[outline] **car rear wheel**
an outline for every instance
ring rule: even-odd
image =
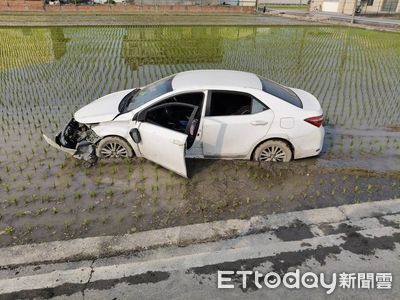
[[[264,162],[262,161],[283,162],[287,162],[292,160],[293,154],[291,148],[285,142],[278,140],[270,140],[265,142],[258,146],[254,154],[254,160]]]
[[[116,137],[106,137],[99,142],[96,149],[96,155],[100,158],[104,159],[115,158],[129,158],[133,156],[133,151],[130,145],[124,140],[120,138]]]

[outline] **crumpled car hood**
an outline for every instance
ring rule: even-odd
[[[131,89],[113,93],[102,97],[92,102],[78,110],[74,115],[74,119],[80,123],[87,124],[97,123],[109,121],[113,120],[119,113],[118,107],[120,102],[125,95],[126,95],[133,90]]]

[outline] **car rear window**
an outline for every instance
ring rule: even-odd
[[[303,105],[299,97],[290,89],[273,81],[260,77],[260,79],[262,83],[262,87],[263,91],[281,99],[291,104],[297,106],[295,107],[303,108]]]

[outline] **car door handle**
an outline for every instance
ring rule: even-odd
[[[268,121],[260,120],[256,120],[258,121],[253,121],[252,120],[251,125],[256,125],[254,126],[259,125],[264,125],[268,124]]]
[[[172,142],[174,142],[172,143],[179,146],[183,146],[184,144],[182,141],[175,139],[174,138]]]

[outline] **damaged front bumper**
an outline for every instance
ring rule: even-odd
[[[64,147],[60,145],[54,140],[53,140],[45,135],[44,133],[43,136],[43,137],[46,142],[53,147],[57,149],[67,153],[71,155],[74,155],[76,153],[76,149],[72,149]],[[61,132],[56,136],[56,137],[61,134]]]
[[[92,129],[86,125],[80,123],[76,121],[72,118],[65,127],[65,128],[56,135],[54,140],[50,138],[43,134],[43,137],[48,144],[57,149],[67,153],[78,159],[93,163],[97,161],[96,150],[96,144],[100,139]]]

